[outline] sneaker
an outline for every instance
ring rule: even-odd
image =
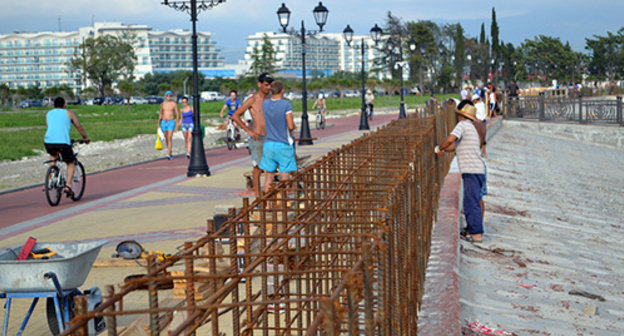
[[[190,154],[188,153],[186,153],[186,158],[189,159],[190,159]]]
[[[174,159],[173,158],[171,155],[167,155],[167,159],[170,160]]]

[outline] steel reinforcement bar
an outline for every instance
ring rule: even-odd
[[[269,192],[253,202],[243,198],[243,207],[230,209],[229,220],[218,228],[209,219],[206,235],[195,242],[187,242],[181,253],[161,263],[148,259],[148,272],[145,276],[125,281],[117,290],[112,286],[105,287],[105,300],[95,310],[76,315],[63,335],[86,334],[88,324],[102,318],[107,322],[108,335],[189,335],[193,334],[232,335],[415,335],[417,331],[417,312],[422,298],[425,270],[430,248],[430,237],[442,181],[449,167],[451,156],[436,156],[433,151],[435,144],[440,143],[455,123],[454,105],[428,106],[422,111],[391,123],[329,153],[315,163],[293,175],[290,180],[277,183]],[[144,305],[132,304],[131,295],[144,295]],[[123,320],[127,325],[130,314],[139,317],[126,327],[117,327]],[[165,289],[173,282],[173,289]]]

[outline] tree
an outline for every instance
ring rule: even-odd
[[[12,93],[10,87],[5,83],[1,84],[0,85],[0,106],[3,106],[8,105],[11,94]]]
[[[456,27],[455,43],[454,68],[456,75],[455,81],[456,81],[455,85],[461,89],[462,77],[465,61],[465,40],[463,27],[458,23]]]
[[[428,69],[432,53],[437,53],[437,47],[435,33],[428,21],[419,21],[417,22],[408,22],[406,25],[409,37],[414,38],[417,47],[415,51],[412,52],[408,60],[410,67],[410,79],[414,80],[418,79],[422,90],[424,87],[424,73]],[[421,47],[425,47],[425,54],[423,55],[421,51]]]
[[[119,91],[123,98],[124,104],[124,113],[125,111],[125,105],[128,104],[129,106],[130,99],[130,97],[134,94],[135,90],[135,88],[134,83],[130,80],[124,80],[119,82],[117,88]]]
[[[484,23],[482,23],[481,28],[479,42],[479,44],[484,45],[486,42],[486,36]]]
[[[546,84],[552,79],[562,80],[569,77],[567,73],[575,64],[576,53],[572,50],[569,44],[563,44],[560,39],[543,35],[540,35],[531,40],[527,39],[516,50],[518,59],[520,60],[520,69],[523,76],[529,80],[536,80]]]
[[[600,79],[607,78],[610,82],[617,78],[622,78],[622,74],[624,70],[624,28],[622,28],[615,34],[609,32],[604,36],[594,35],[594,38],[586,38],[586,44],[585,49],[591,52],[591,60],[588,65],[590,75],[595,78]]]
[[[279,61],[276,57],[276,52],[273,44],[267,34],[264,34],[261,48],[256,47],[251,55],[252,61],[250,68],[251,73],[256,76],[264,72],[273,73],[276,69],[275,63]]]
[[[492,57],[496,59],[499,55],[498,51],[499,47],[499,27],[497,23],[496,16],[495,8],[493,6],[492,11],[492,19],[490,37],[491,35],[491,43],[492,49],[491,51]]]
[[[107,86],[111,87],[113,83],[121,79],[130,79],[134,70],[136,58],[132,45],[124,41],[123,38],[110,35],[94,38],[87,38],[80,46],[81,52],[76,54],[68,63],[69,68],[80,73],[90,80],[103,96]]]

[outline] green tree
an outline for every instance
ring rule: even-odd
[[[9,104],[9,100],[11,96],[12,91],[9,86],[5,83],[1,84],[0,85],[0,106],[4,106]]]
[[[585,49],[591,53],[591,58],[588,66],[590,75],[595,78],[600,79],[607,79],[611,81],[622,78],[622,74],[624,71],[624,28],[621,28],[617,33],[607,32],[607,36],[602,36],[596,35],[592,38],[586,38],[586,44]]]
[[[496,73],[496,69],[498,69],[499,59],[501,55],[499,53],[499,27],[496,18],[496,12],[494,6],[492,9],[492,18],[490,35],[491,37],[491,57],[495,62],[491,65],[492,67],[493,78]]]
[[[437,53],[437,47],[435,33],[431,25],[428,21],[420,21],[416,22],[408,22],[406,25],[409,36],[416,42],[416,50],[411,53],[409,59],[408,59],[410,67],[410,79],[419,81],[421,90],[425,88],[425,74],[429,68],[432,65],[430,61],[433,55]],[[421,48],[424,48],[425,52],[423,55]]]
[[[251,73],[256,76],[264,72],[272,73],[277,69],[275,64],[279,61],[276,57],[276,52],[273,44],[267,34],[264,34],[261,48],[256,47],[251,55],[252,61],[250,68]]]
[[[135,64],[136,58],[132,45],[124,41],[123,38],[110,35],[94,38],[87,38],[80,46],[81,52],[76,54],[68,63],[71,71],[75,71],[85,75],[93,84],[97,88],[101,95],[104,95],[106,87],[121,79],[131,79]]]
[[[542,35],[538,35],[533,39],[526,39],[516,50],[516,56],[519,60],[521,72],[524,78],[531,80],[537,80],[543,84],[547,84],[553,79],[564,80],[569,77],[568,72],[575,64],[575,59],[577,56],[568,43],[563,44],[559,38]]]
[[[456,84],[461,90],[462,76],[465,63],[465,40],[463,27],[458,23],[456,27],[455,44],[454,64],[454,68],[456,76],[455,78]]]
[[[135,86],[133,82],[130,80],[124,80],[119,82],[117,88],[122,96],[123,97],[124,105],[124,113],[125,111],[125,105],[129,105],[130,99],[130,97],[134,94],[135,90]],[[128,107],[129,111],[130,107]]]

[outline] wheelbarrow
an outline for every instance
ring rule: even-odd
[[[2,336],[7,335],[9,318],[12,299],[21,298],[33,298],[32,303],[16,335],[21,335],[37,303],[40,298],[47,298],[47,308],[48,322],[51,332],[56,335],[66,329],[73,313],[73,296],[78,295],[87,295],[88,307],[91,311],[101,300],[101,294],[99,288],[95,287],[82,293],[77,288],[83,284],[102,246],[106,244],[106,241],[93,241],[89,242],[72,242],[68,243],[46,242],[37,242],[33,250],[48,249],[56,252],[55,257],[47,259],[16,260],[23,245],[0,252],[0,298],[6,298],[4,319],[2,329]],[[89,325],[90,334],[94,335],[105,328],[102,319],[95,321],[93,326]]]

